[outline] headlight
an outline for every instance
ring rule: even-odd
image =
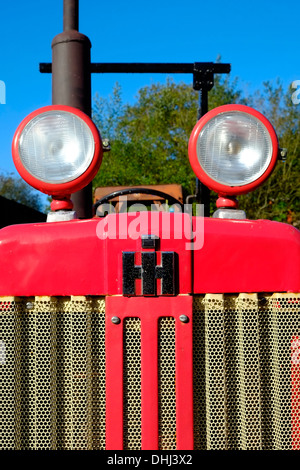
[[[263,182],[270,174],[276,163],[278,152],[278,143],[276,134],[270,122],[260,113],[249,107],[240,105],[226,105],[214,109],[203,116],[196,125],[191,135],[189,145],[189,156],[191,165],[198,178],[207,186],[220,194],[235,195],[248,192]]]
[[[77,109],[66,106],[49,106],[35,111],[25,118],[16,131],[13,141],[13,159],[19,173],[29,184],[45,193],[53,195],[70,193],[78,190],[85,186],[94,177],[100,166],[102,153],[101,139],[97,129],[89,117]]]

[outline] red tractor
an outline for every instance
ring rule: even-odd
[[[86,114],[70,106],[55,104],[31,113],[18,127],[13,142],[13,157],[18,171],[29,184],[54,197],[47,222],[6,227],[0,231],[1,274],[0,291],[0,414],[1,418],[0,445],[1,449],[95,449],[120,450],[265,449],[300,449],[300,232],[290,225],[264,220],[249,220],[237,206],[236,196],[255,189],[271,174],[280,152],[275,132],[268,120],[257,111],[242,105],[226,105],[206,113],[197,123],[190,137],[189,156],[195,175],[210,189],[220,194],[214,216],[193,215],[189,204],[160,188],[123,188],[96,196],[93,218],[78,219],[72,205],[70,194],[85,187],[96,174],[100,166],[103,148],[98,130]],[[155,210],[144,209],[111,210],[110,201],[137,192],[146,194],[154,190],[153,202]]]

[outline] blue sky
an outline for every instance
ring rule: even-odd
[[[232,76],[239,78],[246,93],[250,94],[266,80],[275,80],[278,76],[286,87],[293,81],[300,79],[299,35],[299,7],[295,1],[254,0],[247,2],[216,0],[212,2],[197,0],[154,0],[150,2],[113,0],[109,1],[80,0],[80,11],[79,30],[90,38],[92,45],[91,56],[93,62],[178,62],[215,61],[220,54],[223,62],[232,63]],[[0,63],[0,80],[6,84],[6,104],[0,104],[0,171],[16,172],[11,157],[11,143],[15,129],[23,118],[34,109],[51,104],[51,75],[39,73],[39,62],[51,62],[51,42],[54,36],[62,31],[63,0],[40,1],[34,0],[22,0],[6,1],[2,0],[0,4],[1,34]],[[121,84],[125,101],[132,102],[139,88],[158,80],[165,81],[165,76],[133,75],[105,75],[94,74],[92,78],[92,94],[109,95],[116,80]],[[177,76],[177,80],[192,81],[190,76]]]

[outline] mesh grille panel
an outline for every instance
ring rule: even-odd
[[[299,448],[300,412],[299,394],[300,386],[300,365],[298,366],[298,353],[300,358],[300,294],[275,294],[271,296],[258,296],[254,294],[242,294],[234,296],[212,295],[194,297],[194,388],[195,449],[286,449]]]
[[[165,317],[159,319],[159,335],[158,348],[159,356],[158,360],[159,364],[158,370],[159,384],[159,449],[164,450],[172,450],[176,449],[176,413],[175,380],[175,320],[171,317]]]
[[[194,376],[194,437],[196,449],[300,449],[300,294],[278,294],[259,296],[255,294],[221,295],[194,296],[193,321]],[[1,298],[0,306],[0,449],[105,449],[105,299],[83,297],[63,298],[35,297],[31,299]],[[126,318],[124,324],[124,448],[137,451],[141,446],[141,323],[138,318]],[[171,317],[162,317],[158,326],[159,432],[159,447],[163,450],[176,450],[175,337],[175,320]]]
[[[1,350],[0,363],[0,448],[9,449],[14,449],[15,421],[15,371],[14,364],[15,352],[14,321],[14,310],[15,312],[14,304],[11,299],[7,298],[7,300],[0,303],[0,346]]]
[[[124,449],[131,450],[141,449],[141,331],[140,320],[137,318],[126,318],[124,322],[124,360],[123,364],[124,376],[124,380],[123,385],[124,389]]]
[[[96,299],[90,300],[86,298],[66,299],[46,298],[31,299],[8,299],[1,302],[1,340],[7,350],[5,359],[0,367],[1,405],[1,449],[78,449],[105,448],[105,398],[104,299]]]

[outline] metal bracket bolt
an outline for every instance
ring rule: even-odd
[[[286,162],[287,157],[288,153],[288,152],[286,148],[280,148],[279,150],[278,159],[283,162]]]
[[[111,319],[112,323],[115,324],[119,324],[121,323],[121,319],[119,317],[115,316],[114,315]]]
[[[185,315],[180,315],[179,318],[180,321],[184,323],[188,323],[189,322],[189,318]]]
[[[102,146],[103,152],[107,152],[111,150],[111,147],[109,139],[105,138],[102,141]]]

